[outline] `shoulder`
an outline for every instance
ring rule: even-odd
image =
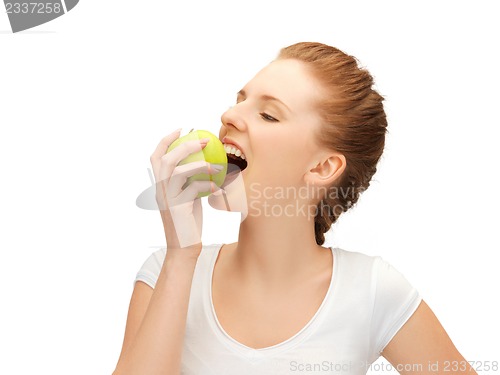
[[[337,247],[333,247],[334,262],[337,262],[338,266],[342,271],[343,274],[345,272],[351,275],[364,275],[371,274],[376,271],[379,266],[379,264],[385,262],[380,256],[369,255],[358,251],[351,251]]]
[[[359,252],[335,248],[334,253],[337,257],[342,288],[350,293],[356,296],[355,306],[359,306],[360,296],[365,303],[367,318],[369,324],[370,342],[371,350],[375,358],[379,356],[381,351],[415,311],[423,298],[418,291],[399,270],[381,256],[369,255]]]
[[[337,261],[343,272],[347,270],[349,274],[356,275],[360,274],[367,275],[367,274],[371,275],[373,283],[376,283],[381,278],[403,276],[393,265],[381,256],[377,255],[370,255],[360,252],[346,250],[335,246],[333,249]]]
[[[350,251],[338,248],[334,248],[334,253],[337,257],[337,268],[339,283],[344,289],[356,290],[357,293],[364,292],[375,319],[385,319],[389,316],[394,316],[394,319],[398,319],[398,315],[406,311],[416,308],[421,298],[419,291],[412,284],[399,270],[381,256],[369,255],[360,252]]]

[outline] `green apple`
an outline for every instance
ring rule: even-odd
[[[210,175],[205,173],[199,173],[188,178],[185,187],[195,180],[207,180],[215,182],[216,185],[220,187],[223,183],[227,172],[227,161],[228,163],[226,152],[222,143],[215,135],[208,131],[204,130],[196,130],[190,132],[186,135],[175,140],[167,149],[167,153],[186,141],[193,140],[200,140],[204,138],[209,138],[210,140],[204,148],[198,152],[191,154],[180,162],[178,165],[182,165],[191,162],[204,160],[212,164],[217,164],[223,166],[223,168],[219,173]],[[198,194],[198,198],[210,195],[210,192],[203,192]]]

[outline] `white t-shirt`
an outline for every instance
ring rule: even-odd
[[[404,276],[382,258],[336,248],[330,248],[333,254],[333,273],[327,294],[315,315],[299,332],[285,341],[270,347],[254,349],[240,343],[228,335],[217,320],[212,301],[212,275],[215,262],[222,244],[204,245],[195,267],[189,303],[182,359],[182,375],[204,375],[323,374],[366,374],[370,365],[379,357],[382,350],[414,312],[422,299],[418,291],[406,280]],[[154,288],[167,250],[163,248],[154,252],[145,262],[139,271],[134,282],[140,280]]]

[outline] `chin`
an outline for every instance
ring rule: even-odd
[[[211,207],[220,210],[232,212],[241,212],[245,217],[247,212],[247,188],[246,190],[247,182],[245,178],[247,172],[246,168],[242,171],[238,170],[232,171],[227,175],[225,180],[220,189],[208,196],[208,201]]]

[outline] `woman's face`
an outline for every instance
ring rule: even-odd
[[[319,131],[322,121],[316,108],[321,97],[320,86],[317,80],[306,70],[306,66],[298,60],[284,59],[274,61],[263,69],[238,92],[236,104],[223,114],[219,138],[226,144],[236,144],[243,153],[247,164],[242,175],[247,196],[264,188],[270,193],[277,188],[296,188],[305,185],[304,175],[320,161],[321,153],[314,134]]]

